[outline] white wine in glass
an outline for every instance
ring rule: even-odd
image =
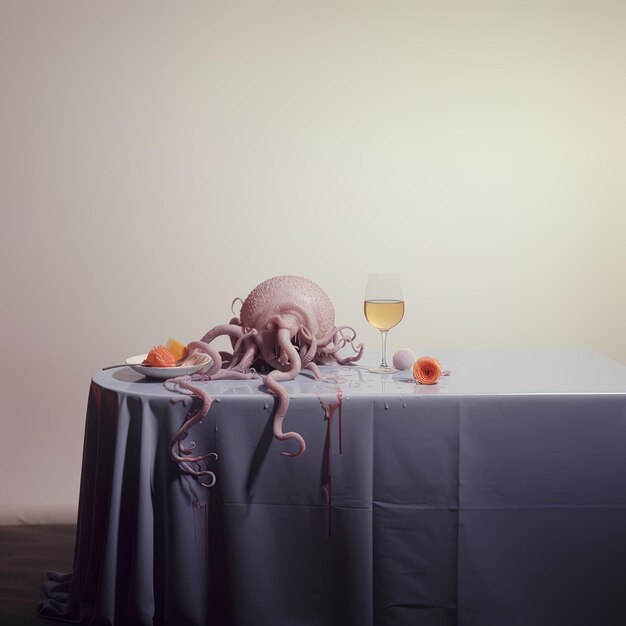
[[[405,306],[398,274],[368,274],[364,306],[364,311],[367,321],[381,331],[382,347],[382,359],[379,367],[370,369],[371,372],[384,374],[398,371],[394,368],[389,366],[386,361],[386,344],[387,332],[394,327],[403,319]]]

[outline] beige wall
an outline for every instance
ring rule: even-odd
[[[59,0],[3,0],[0,4],[0,182],[2,287],[0,441],[0,506],[74,508],[77,499],[86,400],[91,373],[173,336],[188,341],[230,317],[229,303],[267,277],[284,272],[305,275],[321,283],[336,304],[338,321],[352,324],[370,347],[378,349],[378,337],[361,316],[366,272],[393,269],[401,272],[408,309],[404,322],[390,334],[390,347],[514,345],[586,345],[625,363],[626,170],[625,3],[619,0],[450,2],[420,1],[87,2]]]

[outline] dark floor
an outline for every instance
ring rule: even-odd
[[[62,622],[41,619],[36,615],[36,604],[44,598],[42,585],[46,578],[46,572],[52,570],[70,573],[72,564],[76,527],[72,525],[21,525],[19,526],[0,526],[0,626],[51,626]]]

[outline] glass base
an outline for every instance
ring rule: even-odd
[[[380,367],[373,368],[369,368],[368,371],[372,373],[381,374],[389,374],[397,372],[399,370],[393,367],[386,367],[378,366]]]

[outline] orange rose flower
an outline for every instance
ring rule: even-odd
[[[415,380],[422,384],[436,384],[439,380],[442,374],[442,369],[440,361],[432,357],[425,356],[417,359],[413,365],[412,373]]]
[[[162,345],[156,345],[149,353],[143,363],[156,367],[174,367],[177,361],[171,351]]]

